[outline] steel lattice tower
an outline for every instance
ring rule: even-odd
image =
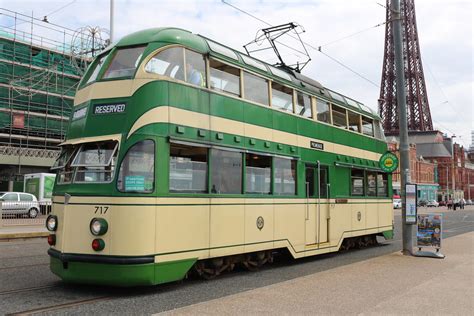
[[[426,131],[433,130],[433,127],[429,105],[421,58],[416,20],[414,0],[401,0],[401,11],[403,31],[402,35],[406,85],[408,129],[410,131]],[[384,58],[381,85],[379,104],[379,112],[381,116],[385,133],[390,134],[398,133],[399,129],[399,125],[398,108],[396,94],[396,75],[393,36],[392,24],[390,22],[392,18],[391,9],[391,0],[386,0],[386,20]]]

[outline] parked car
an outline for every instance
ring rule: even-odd
[[[0,198],[2,214],[27,214],[30,218],[34,218],[38,216],[39,212],[39,204],[36,197],[32,194],[20,192],[0,192]]]
[[[429,207],[438,207],[439,205],[439,203],[438,202],[434,200],[431,200],[427,202],[426,206]]]
[[[401,199],[394,199],[393,202],[393,208],[395,209],[399,209],[403,206],[402,205]]]
[[[438,202],[439,206],[447,206],[447,202],[443,200],[442,200]]]
[[[426,200],[419,200],[418,202],[418,206],[427,206],[428,201]]]
[[[473,205],[473,201],[469,199],[467,200],[466,201],[466,205]]]

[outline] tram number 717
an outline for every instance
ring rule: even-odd
[[[98,214],[102,214],[100,215],[106,214],[109,208],[109,206],[95,206],[95,212],[93,213]]]

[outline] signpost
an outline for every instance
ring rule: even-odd
[[[417,246],[420,250],[414,254],[416,256],[438,258],[445,258],[445,255],[444,255],[438,251],[441,249],[442,233],[442,214],[421,214],[417,216]],[[421,249],[424,247],[434,247],[436,250],[436,252],[422,251]]]
[[[408,224],[416,224],[417,220],[417,185],[415,184],[408,183],[405,185],[406,201],[406,214],[405,223]]]

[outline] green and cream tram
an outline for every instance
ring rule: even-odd
[[[393,214],[391,198],[391,176],[379,168],[379,158],[387,150],[378,116],[361,103],[325,88],[316,81],[297,73],[274,67],[204,37],[177,28],[156,28],[133,33],[99,55],[88,69],[77,90],[66,141],[62,145],[62,152],[53,168],[57,171],[52,214],[47,221],[50,262],[51,270],[65,281],[126,286],[158,284],[182,279],[192,269],[205,277],[212,277],[239,264],[252,269],[272,260],[274,251],[288,250],[295,259],[336,251],[342,247],[371,244],[377,235],[391,238],[393,230]]]

